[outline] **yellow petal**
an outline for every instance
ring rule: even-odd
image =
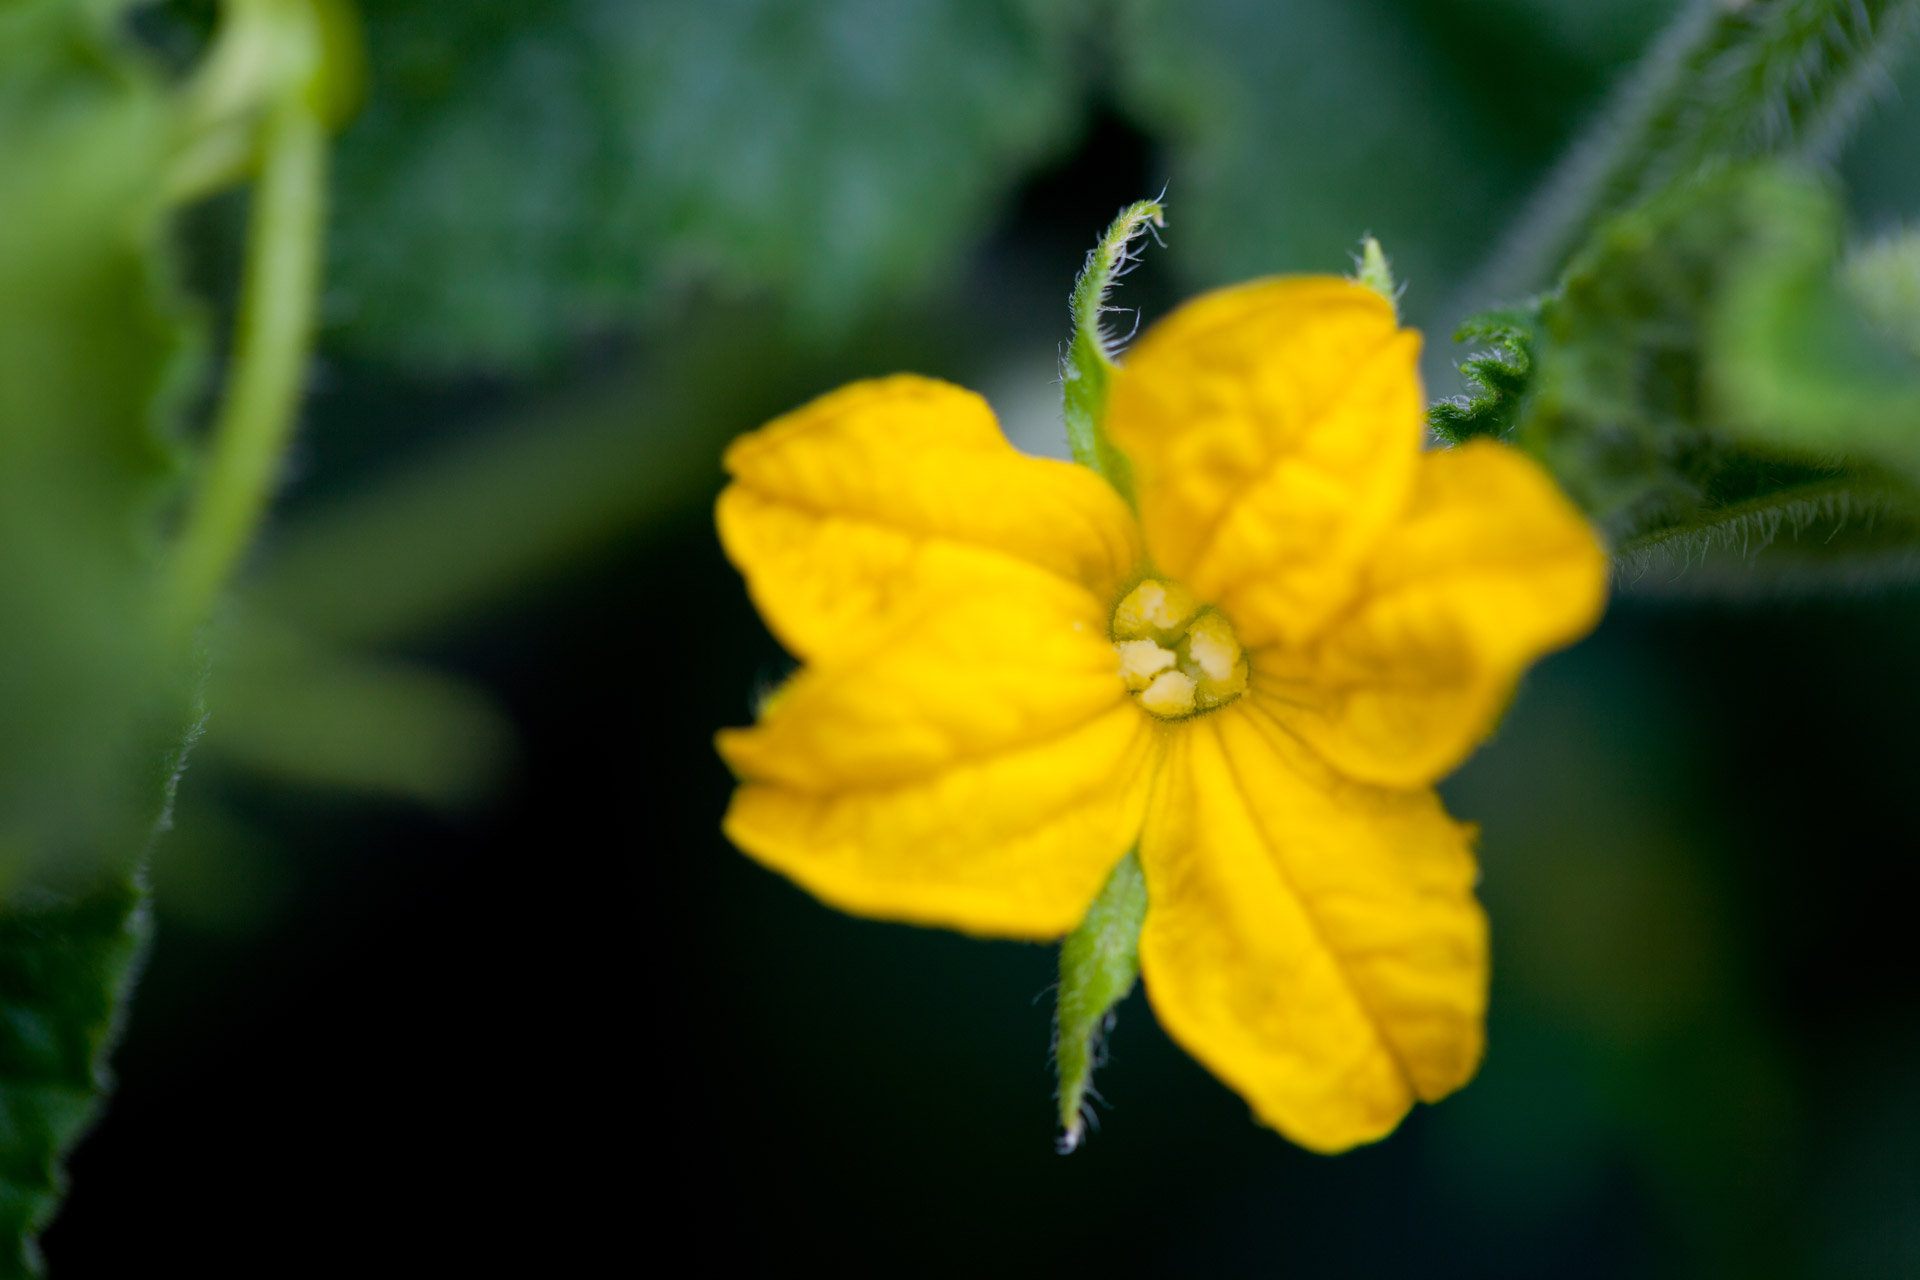
[[[1247,1100],[1259,1118],[1302,1146],[1331,1153],[1389,1133],[1415,1101],[1441,1098],[1471,1077],[1481,1056],[1487,972],[1486,925],[1471,890],[1476,875],[1467,829],[1451,821],[1430,791],[1391,792],[1343,781],[1244,701],[1192,722],[1174,738],[1142,832],[1140,854],[1150,897],[1140,952],[1149,998],[1167,1032]]]
[[[1486,440],[1423,454],[1409,513],[1382,541],[1368,570],[1360,601],[1307,650],[1267,650],[1252,656],[1253,690],[1274,715],[1337,768],[1355,778],[1391,786],[1424,786],[1453,768],[1488,732],[1524,666],[1592,629],[1605,605],[1608,561],[1587,523],[1538,466],[1518,452]]]
[[[1145,715],[1130,703],[1104,623],[1107,601],[1047,570],[980,548],[936,540],[921,550],[916,588],[907,600],[871,623],[875,641],[859,654],[838,655],[800,670],[764,711],[758,726],[720,734],[720,751],[742,779],[724,828],[737,845],[826,900],[851,912],[1000,936],[1051,938],[1071,929],[1137,833],[1146,790],[1143,769],[1154,740]]]
[[[1114,866],[1137,839],[1157,748],[1156,738],[1138,709],[1124,704],[1065,734],[898,783],[814,793],[775,783],[748,783],[737,790],[725,821],[725,833],[741,848],[840,909],[873,917],[954,928],[978,935],[1039,939],[1058,937],[1074,929]]]
[[[734,442],[724,461],[734,481],[718,501],[717,516],[724,547],[745,576],[754,601],[781,642],[806,661],[857,650],[870,641],[875,623],[893,614],[918,587],[922,559],[932,545],[957,544],[1040,567],[1111,600],[1141,559],[1139,537],[1132,513],[1105,482],[1082,467],[1021,455],[1006,442],[984,400],[968,391],[931,379],[901,376],[848,385]]]
[[[1105,624],[1106,603],[1086,589],[1039,568],[986,550],[934,541],[917,553],[916,588],[890,611],[867,622],[864,648],[805,666],[772,699],[754,728],[724,732],[718,743],[728,762],[742,779],[779,782],[808,792],[888,784],[925,777],[950,765],[1055,738],[1127,702],[1127,694]]]
[[[1138,342],[1114,380],[1106,429],[1131,460],[1148,546],[1155,566],[1227,612],[1249,648],[1279,640],[1300,644],[1351,599],[1359,566],[1406,502],[1421,439],[1423,395],[1416,370],[1420,337],[1397,327],[1392,306],[1371,289],[1335,278],[1299,277],[1258,282],[1209,294],[1179,309]]]

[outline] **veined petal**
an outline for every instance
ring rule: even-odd
[[[1110,599],[1141,560],[1140,538],[1133,515],[1107,483],[1082,467],[1021,455],[1007,443],[984,399],[950,384],[911,375],[848,385],[740,439],[727,452],[724,465],[734,480],[719,500],[717,517],[723,544],[772,630],[796,656],[811,661],[864,648],[922,576],[921,560],[932,545],[954,543],[1041,568]]]
[[[772,696],[754,728],[725,731],[719,737],[720,752],[742,780],[775,782],[814,794],[918,779],[960,762],[1021,748],[1065,733],[1126,702],[1127,694],[1106,629],[1106,604],[1085,588],[1027,563],[957,543],[931,542],[917,553],[914,583],[885,613],[869,620],[865,648],[805,667]]]
[[[948,927],[983,936],[1049,939],[1075,928],[1112,869],[1137,838],[1158,748],[1157,737],[1137,708],[1123,704],[1065,734],[1003,753],[963,762],[908,782],[813,793],[776,783],[747,783],[736,791],[723,828],[736,845],[841,910],[879,918]]]
[[[1254,692],[1271,713],[1337,768],[1355,778],[1390,786],[1425,786],[1454,767],[1486,735],[1526,664],[1590,631],[1605,606],[1607,559],[1586,521],[1534,462],[1510,448],[1485,440],[1423,454],[1408,514],[1384,537],[1370,563],[1360,600],[1305,650],[1266,650],[1251,657]]]
[[[1107,430],[1130,458],[1149,550],[1156,567],[1228,613],[1246,644],[1303,643],[1353,596],[1360,564],[1405,505],[1421,440],[1423,395],[1417,372],[1419,334],[1398,328],[1392,306],[1371,289],[1335,278],[1301,277],[1258,282],[1209,294],[1179,309],[1139,341],[1113,382]]]
[[[1482,1052],[1487,966],[1486,924],[1471,889],[1476,875],[1469,830],[1450,820],[1430,791],[1391,792],[1343,781],[1245,702],[1192,722],[1171,747],[1142,832],[1140,855],[1150,895],[1140,952],[1149,998],[1168,1033],[1247,1100],[1259,1118],[1305,1148],[1331,1153],[1384,1136],[1417,1099],[1436,1100],[1471,1078]]]

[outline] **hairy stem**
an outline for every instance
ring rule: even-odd
[[[1714,163],[1773,155],[1825,158],[1843,141],[1866,99],[1885,82],[1888,63],[1905,47],[1920,0],[1695,0],[1648,54],[1598,123],[1569,153],[1461,300],[1460,315],[1546,287],[1601,220]]]

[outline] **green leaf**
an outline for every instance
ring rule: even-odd
[[[284,524],[249,598],[262,616],[316,638],[357,643],[415,640],[500,601],[556,567],[593,552],[620,535],[712,496],[724,434],[738,425],[708,400],[689,405],[675,398],[676,386],[647,370],[638,377],[583,391],[448,447]],[[716,366],[705,351],[674,349],[688,379],[722,389],[741,335],[736,327],[726,344],[727,363]]]
[[[519,0],[452,6],[428,0],[377,0],[364,6],[374,95],[340,145],[330,307],[337,343],[370,356],[441,367],[535,363],[583,335],[665,314],[665,302],[691,281],[776,295],[805,329],[839,326],[876,302],[917,290],[951,264],[1015,175],[1068,140],[1081,90],[1074,54],[1084,6],[1039,0],[670,0],[639,6],[620,0]]]
[[[36,0],[0,14],[0,313],[0,892],[26,875],[86,876],[88,866],[125,866],[143,847],[160,803],[160,763],[184,722],[191,691],[159,633],[151,594],[161,518],[180,465],[170,422],[195,367],[193,335],[161,254],[161,188],[172,119],[156,81],[118,45],[108,7]]]
[[[1854,306],[1884,337],[1905,348],[1910,353],[1920,357],[1920,233],[1910,231],[1885,237],[1848,253],[1841,268],[1841,283]]]
[[[511,728],[484,693],[452,677],[417,664],[353,653],[253,618],[234,628],[217,651],[207,699],[212,709],[205,736],[196,749],[259,775],[312,787],[399,798],[451,809],[474,801],[499,772],[511,751]]]
[[[15,899],[0,916],[0,1229],[7,1242],[0,1250],[0,1277],[41,1275],[43,1268],[35,1237],[50,1220],[66,1187],[63,1156],[91,1125],[111,1084],[106,1060],[118,1036],[121,1014],[150,934],[146,892],[139,874],[125,872],[89,893],[71,897],[41,892]]]
[[[145,926],[134,868],[163,810],[193,692],[161,633],[153,591],[162,518],[180,466],[170,422],[196,367],[194,337],[162,253],[163,186],[176,123],[158,80],[119,43],[120,4],[27,0],[0,11],[0,512],[0,1209],[5,1213],[0,1275],[38,1272],[33,1236],[53,1215],[63,1184],[60,1162],[95,1114],[107,1053]]]
[[[1146,886],[1137,858],[1130,852],[1115,868],[1078,928],[1062,943],[1057,997],[1054,1054],[1059,1083],[1057,1114],[1062,1131],[1058,1146],[1064,1154],[1080,1146],[1090,1113],[1087,1106],[1093,1072],[1104,1058],[1103,1041],[1113,1024],[1113,1009],[1131,990],[1139,972],[1138,942],[1147,906]]]
[[[1884,248],[1840,267],[1841,217],[1836,201],[1822,188],[1808,182],[1796,188],[1806,207],[1798,216],[1769,222],[1766,248],[1735,263],[1712,321],[1708,386],[1719,418],[1742,439],[1793,455],[1879,465],[1920,485],[1920,356],[1911,345],[1913,329],[1902,330],[1901,304],[1911,306],[1914,264],[1909,260],[1902,279],[1898,251]]]

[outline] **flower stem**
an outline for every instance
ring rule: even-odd
[[[1103,427],[1109,374],[1113,371],[1120,341],[1102,327],[1100,318],[1111,310],[1106,300],[1120,278],[1138,262],[1141,241],[1153,228],[1164,226],[1164,206],[1159,200],[1137,202],[1122,211],[1090,252],[1073,288],[1070,304],[1074,335],[1062,364],[1063,404],[1069,443],[1075,460],[1106,477],[1123,496],[1132,499],[1131,470],[1124,455],[1108,442]]]
[[[294,420],[313,331],[323,229],[326,130],[307,94],[293,91],[272,104],[260,128],[261,165],[253,194],[239,311],[229,377],[212,434],[210,455],[170,567],[162,602],[170,633],[183,641],[202,625],[260,523]]]

